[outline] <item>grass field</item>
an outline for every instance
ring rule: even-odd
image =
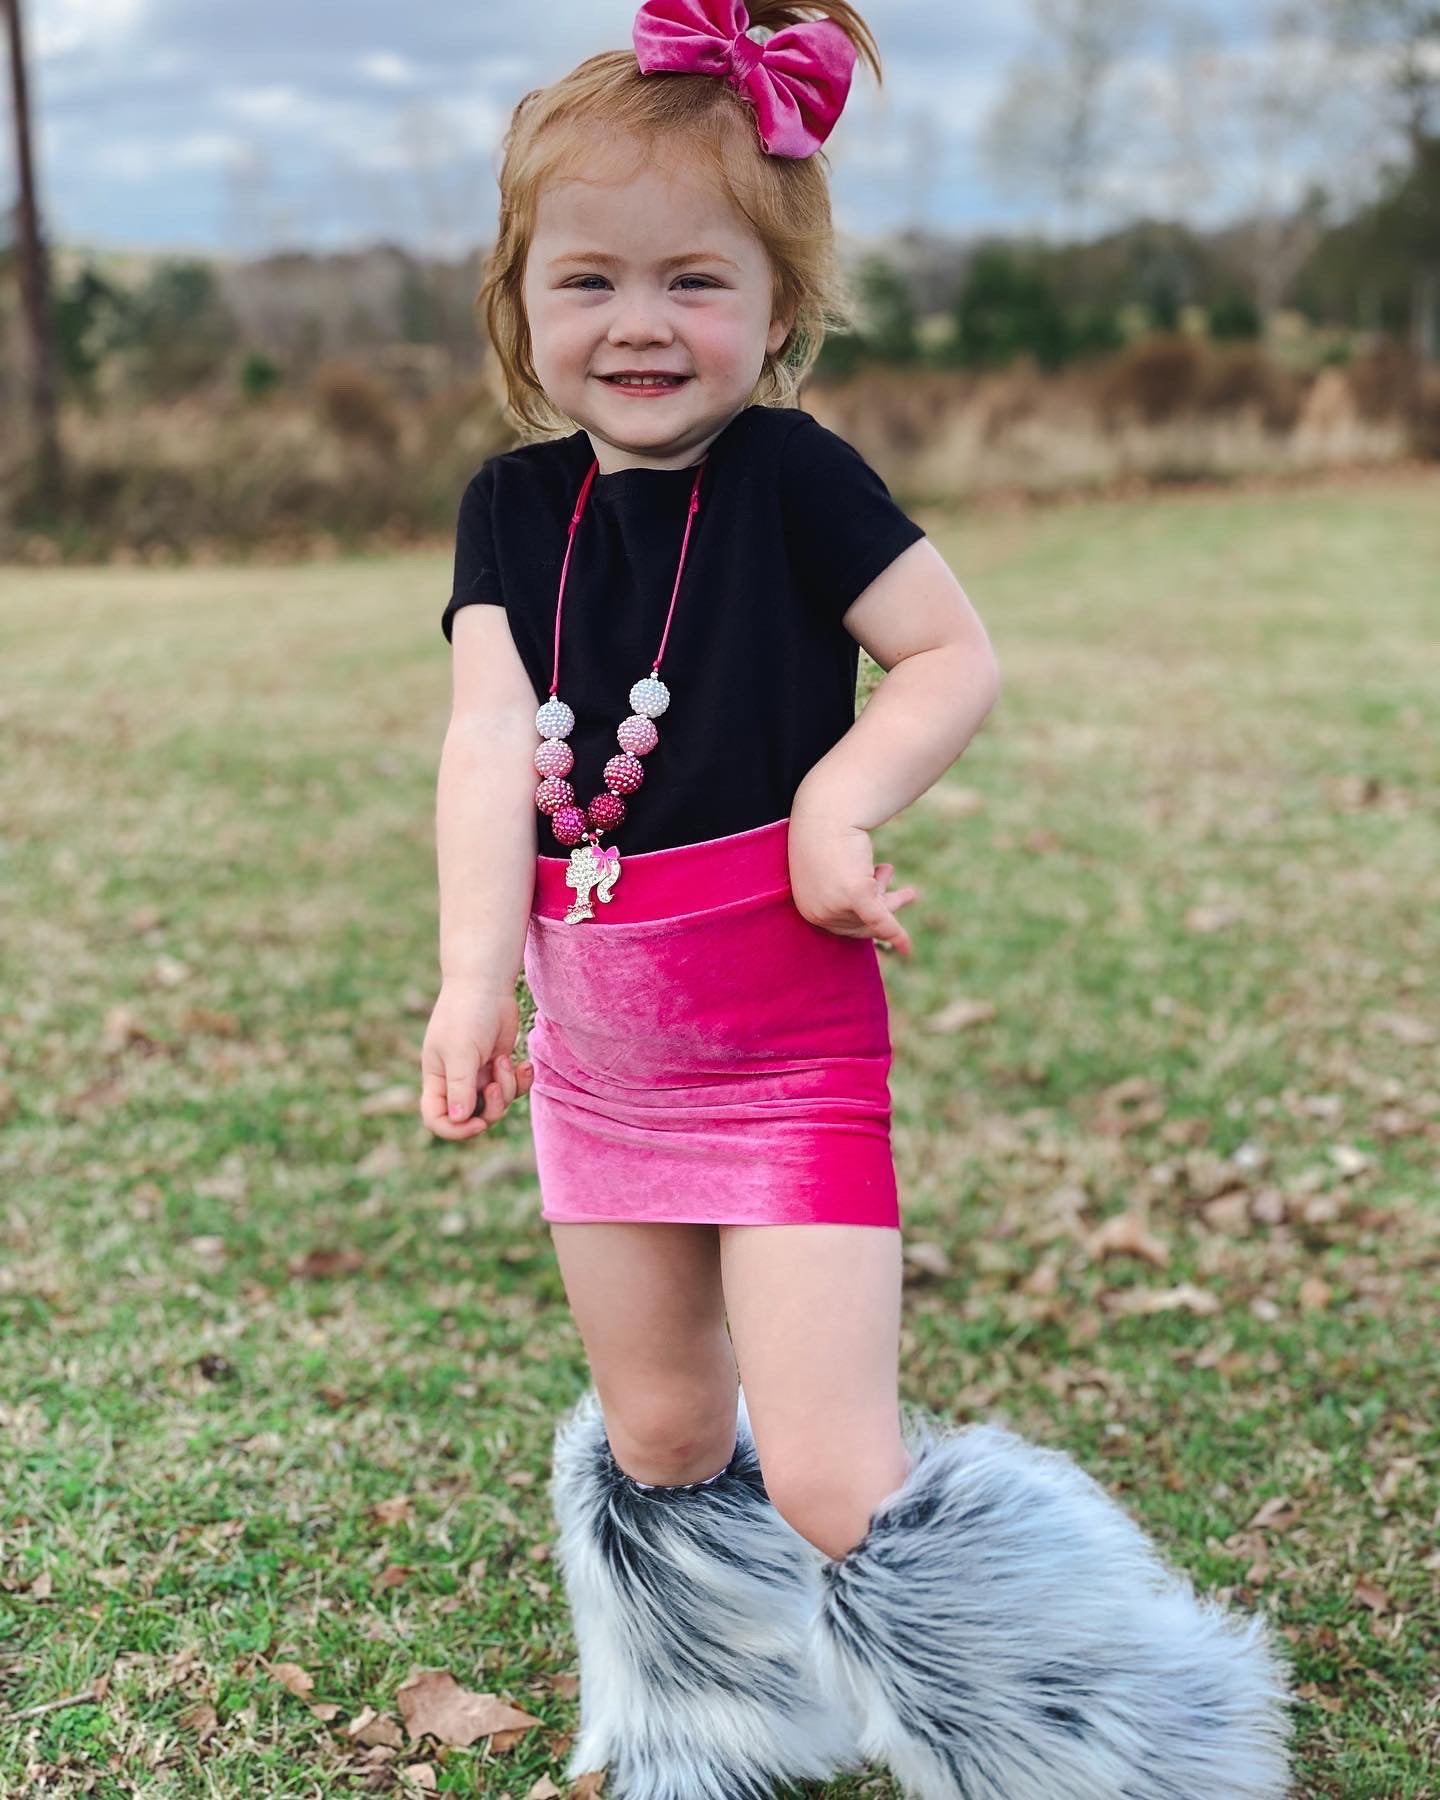
[[[429,1138],[416,1115],[418,1048],[436,988],[432,786],[448,702],[447,551],[432,556],[277,568],[0,572],[0,1794],[295,1797],[383,1791],[554,1797],[575,1715],[575,1654],[551,1549],[545,1486],[553,1420],[587,1378],[538,1205],[525,1102],[490,1136],[460,1147]],[[985,730],[942,784],[874,837],[922,898],[905,910],[914,962],[884,961],[895,1041],[895,1139],[906,1222],[905,1396],[952,1417],[994,1416],[1080,1457],[1205,1588],[1272,1617],[1297,1667],[1298,1795],[1419,1799],[1440,1792],[1437,1300],[1440,1120],[1440,478],[928,517],[997,643],[1006,688]],[[401,1685],[419,1668],[520,1711],[471,1707],[468,1748],[403,1733]],[[881,1774],[826,1791],[889,1797]]]

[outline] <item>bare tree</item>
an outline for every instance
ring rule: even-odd
[[[1123,138],[1125,122],[1112,102],[1115,73],[1150,17],[1149,0],[1029,0],[1035,41],[1013,70],[982,131],[981,152],[998,182],[1013,191],[1039,190],[1057,200],[1062,220],[1075,234],[1083,233]]]
[[[1436,176],[1440,169],[1440,0],[1282,0],[1282,12],[1296,29],[1319,25],[1328,35],[1341,68],[1377,105],[1383,126],[1404,153],[1413,176],[1405,229],[1411,241],[1414,267],[1411,306],[1412,334],[1417,350],[1433,357],[1440,349],[1440,212]]]
[[[31,403],[37,450],[37,496],[48,509],[58,505],[64,490],[64,471],[58,427],[55,347],[46,253],[41,232],[31,141],[28,92],[20,0],[2,0],[7,27],[18,182],[18,243],[21,286],[31,345]]]

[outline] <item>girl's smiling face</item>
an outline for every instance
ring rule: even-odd
[[[619,177],[552,180],[541,192],[525,268],[524,297],[535,371],[552,403],[588,431],[602,474],[632,466],[681,467],[696,462],[727,423],[746,405],[765,364],[784,342],[790,323],[772,315],[772,269],[760,238],[711,181],[647,162]],[[618,385],[611,377],[649,373],[674,378],[659,388]]]

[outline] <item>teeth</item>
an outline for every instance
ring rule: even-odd
[[[679,378],[657,377],[637,377],[622,376],[609,378],[614,385],[652,386],[673,386],[679,384]]]

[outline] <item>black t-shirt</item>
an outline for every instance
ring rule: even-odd
[[[892,499],[882,479],[848,443],[802,409],[752,405],[739,412],[712,441],[660,676],[670,691],[670,705],[655,721],[659,742],[642,760],[646,779],[626,800],[627,818],[607,836],[624,854],[673,847],[746,831],[787,815],[803,777],[854,723],[859,647],[840,622],[844,611],[899,553],[926,534]],[[693,465],[671,469],[633,467],[596,475],[574,543],[565,586],[557,693],[575,713],[570,780],[582,808],[600,790],[633,683],[650,673],[669,609],[695,472]],[[529,444],[489,458],[469,483],[459,508],[453,590],[441,622],[448,641],[457,608],[470,603],[501,604],[539,703],[548,697],[553,670],[556,598],[571,514],[594,453],[585,431]],[[537,840],[542,855],[568,854],[540,815]]]

